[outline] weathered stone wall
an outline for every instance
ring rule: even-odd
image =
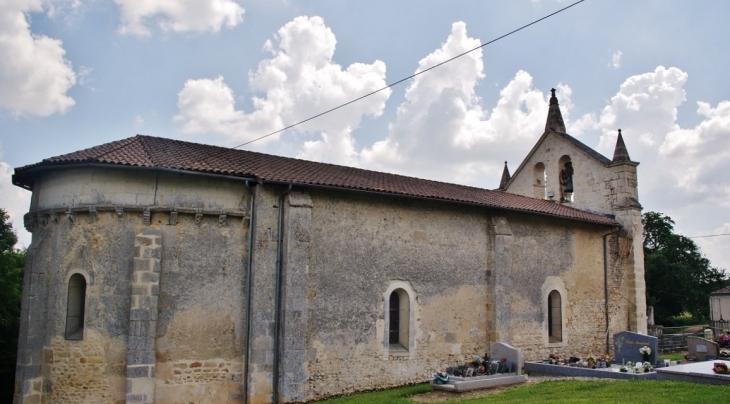
[[[163,206],[185,208],[196,208],[206,210],[247,210],[247,196],[242,182],[196,175],[188,175],[148,170],[123,170],[112,168],[72,168],[50,171],[37,180],[34,186],[34,196],[30,210],[90,205],[138,206],[140,207]]]
[[[412,200],[336,192],[312,191],[312,262],[307,283],[309,326],[309,360],[310,390],[314,398],[355,391],[425,381],[434,369],[475,353],[484,353],[489,343],[486,338],[486,217],[477,209]],[[415,305],[410,308],[415,314],[415,351],[402,356],[389,354],[384,322],[386,291],[393,280],[408,282],[415,293]]]
[[[67,341],[61,336],[54,337],[49,348],[45,349],[45,365],[49,367],[51,392],[49,403],[124,403],[123,399],[118,399],[118,390],[120,386],[110,386],[109,376],[106,370],[108,359],[105,353],[105,345],[101,335],[92,330],[87,330],[84,341]]]
[[[274,340],[274,309],[276,273],[278,226],[278,215],[280,203],[280,195],[287,189],[283,187],[259,186],[254,189],[256,201],[254,220],[254,245],[253,258],[254,274],[252,278],[252,315],[250,341],[248,351],[250,358],[248,379],[248,402],[254,404],[271,402]]]
[[[26,332],[21,342],[16,402],[79,403],[119,403],[145,397],[135,394],[143,366],[150,383],[146,391],[155,393],[155,403],[222,402],[240,402],[243,346],[245,264],[248,238],[247,195],[241,182],[169,174],[151,175],[142,171],[87,169],[53,171],[35,183],[32,214],[26,216],[26,224],[34,230],[34,240],[30,248],[24,300]],[[80,272],[87,282],[83,341],[66,340],[64,336],[69,277]],[[143,250],[135,250],[135,239],[146,228],[163,237],[155,268],[149,267],[137,274],[135,258],[149,258]],[[130,311],[149,310],[143,319],[136,314],[130,317]]]
[[[47,402],[110,403],[141,401],[169,404],[196,402],[240,402],[247,382],[249,403],[270,403],[274,368],[277,250],[281,247],[281,319],[279,400],[304,401],[345,393],[427,380],[434,369],[460,362],[472,354],[484,354],[492,342],[503,341],[523,349],[524,359],[537,359],[556,349],[569,353],[601,352],[604,336],[602,235],[608,231],[605,227],[438,202],[328,190],[265,185],[256,185],[251,320],[246,319],[246,273],[251,201],[241,182],[188,176],[189,193],[177,174],[150,175],[137,171],[87,169],[52,172],[35,183],[34,210],[27,223],[34,229],[34,241],[29,250],[23,307],[24,335],[20,348],[18,397]],[[84,340],[70,341],[64,338],[68,278],[78,272],[88,280]],[[398,288],[408,291],[410,308],[408,350],[397,351],[388,345],[386,308],[390,291]],[[546,288],[558,284],[564,289],[565,342],[557,347],[547,343]],[[634,290],[636,282],[625,275],[629,264],[618,260],[611,266],[611,296]],[[625,303],[612,297],[611,315],[630,316]],[[126,192],[105,194],[116,180]],[[243,378],[245,353],[250,355],[248,381]],[[250,346],[244,343],[246,324],[250,325]],[[118,205],[132,200],[154,205]],[[284,228],[282,235],[278,229],[280,211]],[[207,191],[220,202],[205,200]],[[69,189],[58,186],[68,179]],[[619,237],[614,252],[621,250]]]
[[[24,302],[37,302],[25,320],[34,333],[23,334],[27,350],[19,350],[19,363],[29,361],[34,364],[34,358],[42,353],[44,357],[41,370],[44,386],[42,398],[44,402],[114,403],[125,400],[126,349],[130,300],[129,277],[135,231],[142,218],[104,214],[99,216],[76,215],[71,219],[64,217],[55,222],[46,220],[35,229],[27,267],[35,275],[24,291]],[[69,278],[76,273],[82,274],[87,281],[83,341],[65,340],[66,314]],[[39,337],[31,338],[35,332]],[[103,389],[104,395],[97,395]],[[28,375],[22,375],[28,381]],[[42,293],[33,291],[41,289]]]
[[[605,310],[603,264],[602,233],[596,226],[578,223],[573,223],[544,218],[531,218],[509,215],[510,228],[513,235],[511,250],[517,252],[512,258],[512,265],[509,271],[497,269],[503,278],[499,282],[510,282],[501,292],[509,295],[509,304],[496,309],[509,311],[509,341],[511,345],[521,348],[524,360],[536,360],[546,357],[549,352],[559,352],[583,357],[590,352],[598,353],[605,351]],[[553,290],[559,290],[563,303],[563,329],[562,342],[548,343],[547,295]]]
[[[448,364],[454,364],[473,354],[483,354],[492,342],[505,341],[522,349],[526,360],[538,359],[552,350],[573,353],[603,352],[605,331],[602,235],[609,229],[603,227],[516,214],[496,214],[486,210],[413,200],[312,191],[312,263],[308,282],[310,334],[309,355],[310,386],[314,398],[360,390],[427,380],[433,370]],[[415,315],[415,351],[404,356],[389,354],[385,339],[385,300],[383,293],[393,281],[409,282],[416,294]],[[547,296],[542,287],[549,278],[562,278],[566,291],[564,344],[547,344]]]
[[[244,328],[246,319],[244,291],[248,220],[228,219],[222,225],[217,217],[207,216],[197,225],[192,215],[180,215],[177,226],[160,226],[162,234],[162,252],[156,346],[156,382],[155,403],[225,402],[240,402],[242,395],[241,387]]]

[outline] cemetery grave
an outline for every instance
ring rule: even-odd
[[[434,373],[434,377],[429,384],[435,389],[456,392],[462,392],[525,383],[528,377],[520,374],[522,360],[520,350],[505,343],[494,343],[490,348],[490,352],[483,358],[475,355],[467,363],[456,366],[451,366]]]
[[[562,358],[555,354],[551,354],[546,360],[533,362],[526,362],[524,366],[525,372],[531,375],[539,375],[620,379],[636,379],[649,380],[658,378],[654,367],[665,366],[665,362],[657,363],[658,339],[652,336],[626,331],[613,335],[615,358],[609,358],[603,355],[595,356],[590,354],[583,358],[576,357]]]

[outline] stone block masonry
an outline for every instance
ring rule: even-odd
[[[14,403],[40,403],[48,386],[43,379],[41,369],[43,345],[43,326],[47,322],[44,296],[48,293],[48,286],[45,280],[45,274],[48,270],[48,263],[43,260],[35,259],[35,255],[38,251],[39,247],[47,236],[49,232],[39,232],[33,237],[39,241],[31,245],[27,252],[23,284],[23,297],[21,309],[21,320],[20,335],[18,341],[18,357],[16,367],[15,382]]]
[[[160,264],[162,248],[162,234],[161,230],[148,227],[135,237],[135,254],[133,265],[131,283],[132,287],[128,341],[127,370],[126,403],[154,403],[155,375],[155,337],[157,321]]]

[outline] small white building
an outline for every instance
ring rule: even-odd
[[[730,286],[711,293],[709,297],[711,319],[713,327],[719,329],[726,330],[730,329]]]

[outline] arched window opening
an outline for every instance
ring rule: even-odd
[[[560,293],[556,290],[552,290],[548,296],[548,341],[551,343],[562,342],[562,319],[561,298]]]
[[[542,162],[538,162],[534,167],[533,171],[534,175],[534,198],[546,199],[546,173],[545,166]]]
[[[83,275],[77,273],[71,276],[68,286],[67,307],[65,338],[69,340],[82,340],[83,338],[86,286],[86,281]]]
[[[559,172],[558,176],[560,187],[560,202],[573,202],[574,198],[574,185],[573,181],[574,175],[574,170],[570,156],[564,155],[559,160]]]
[[[408,294],[404,289],[396,289],[390,294],[388,311],[389,315],[389,323],[388,340],[391,350],[408,350],[409,344],[410,312],[410,302]]]
[[[389,344],[399,344],[399,323],[400,325],[399,316],[399,298],[396,291],[390,294],[389,305],[389,312],[390,318],[389,327]]]

